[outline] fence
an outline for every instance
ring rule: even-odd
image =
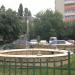
[[[75,69],[75,68],[71,67],[70,56],[70,52],[68,52],[68,58],[64,60],[63,58],[63,60],[61,59],[60,61],[54,60],[56,59],[51,59],[51,60],[48,58],[47,57],[45,62],[42,58],[38,58],[36,61],[36,58],[31,58],[33,59],[27,58],[11,58],[1,57],[0,60],[0,75],[75,75],[75,71],[74,73]],[[68,64],[64,64],[63,61],[66,61],[67,63]]]

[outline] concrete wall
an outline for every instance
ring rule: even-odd
[[[64,14],[64,0],[55,0],[55,11],[57,11],[61,13],[63,16]]]

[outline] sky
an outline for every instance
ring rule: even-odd
[[[55,9],[55,0],[0,0],[0,6],[3,5],[4,5],[6,9],[10,8],[14,10],[18,11],[19,4],[22,3],[23,7],[23,8],[27,8],[31,11],[32,15],[35,15],[40,11],[44,10],[49,9],[54,11]]]

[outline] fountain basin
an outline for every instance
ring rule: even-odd
[[[18,63],[23,62],[24,64],[29,63],[30,66],[33,65],[33,64],[35,60],[35,66],[40,66],[39,62],[40,63],[42,63],[42,66],[45,66],[48,60],[48,65],[51,66],[53,66],[55,60],[55,65],[57,66],[61,65],[61,63],[60,65],[61,59],[63,64],[62,65],[69,63],[67,62],[68,60],[68,51],[64,50],[54,49],[40,49],[34,48],[32,49],[18,49],[8,50],[0,51],[0,60],[2,60],[3,61],[5,57],[6,62],[7,61],[13,62],[14,65],[15,60],[16,58],[16,63]],[[71,51],[70,54],[73,54]]]
[[[0,57],[18,57],[22,58],[20,57],[24,58],[22,57],[27,58],[32,58],[45,57],[56,57],[67,56],[68,55],[68,51],[64,50],[54,49],[39,49],[36,48],[32,49],[19,49],[5,50],[0,52]],[[71,53],[72,55],[72,52]]]

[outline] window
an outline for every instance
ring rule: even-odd
[[[75,15],[71,15],[69,16],[65,16],[66,19],[75,19]]]
[[[68,13],[75,13],[75,10],[66,10],[64,11],[66,15],[67,12]]]
[[[65,44],[65,40],[55,40],[50,43],[52,44]]]

